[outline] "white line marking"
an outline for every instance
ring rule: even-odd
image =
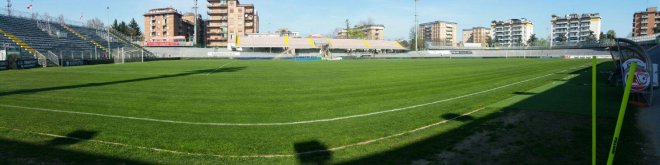
[[[431,124],[424,126],[411,130],[406,131],[392,135],[387,136],[355,143],[323,150],[317,150],[302,152],[294,154],[270,154],[248,155],[221,155],[211,154],[195,153],[178,151],[172,150],[141,146],[125,144],[121,143],[98,140],[83,139],[79,138],[52,134],[29,131],[18,129],[4,127],[0,127],[2,129],[39,135],[44,136],[59,138],[63,138],[73,140],[87,142],[93,142],[111,145],[134,148],[146,150],[150,150],[160,152],[197,156],[208,156],[226,158],[266,158],[289,157],[294,157],[294,156],[326,152],[343,150],[352,147],[365,145],[374,143],[380,141],[405,135],[410,134],[453,121],[459,118],[467,116],[480,111],[484,110],[486,108],[482,108],[475,110],[456,117]]]
[[[523,83],[553,75],[554,73],[545,75],[525,80],[494,88],[474,93],[441,100],[405,107],[369,113],[325,119],[311,120],[304,121],[286,122],[260,123],[225,123],[203,122],[191,122],[183,121],[167,120],[147,118],[112,115],[92,113],[59,110],[42,108],[26,107],[22,106],[8,105],[0,105],[0,107],[4,107],[25,109],[41,111],[63,113],[85,115],[106,117],[115,118],[137,120],[149,121],[158,122],[180,124],[198,125],[221,126],[271,126],[294,125],[315,123],[324,122],[328,122],[368,116],[400,111],[412,109],[455,100],[464,98],[489,92]]]
[[[206,74],[204,75],[209,75],[216,72],[217,71],[228,65],[233,63],[237,61],[232,61],[227,63],[226,63],[222,65],[216,69],[210,72],[209,72]]]

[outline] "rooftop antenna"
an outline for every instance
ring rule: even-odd
[[[8,16],[11,16],[11,6],[12,8],[11,0],[7,0],[7,4],[6,9],[7,7],[7,12]]]

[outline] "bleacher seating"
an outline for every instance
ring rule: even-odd
[[[314,40],[312,40],[310,44],[310,38],[289,38],[289,43],[288,47],[296,49],[317,49],[318,47],[319,46],[314,43]]]
[[[47,32],[42,31],[37,25],[36,21],[27,19],[10,17],[4,16],[0,16],[0,28],[22,40],[32,47],[40,52],[45,53],[48,51],[56,52],[65,51],[87,51],[94,52],[94,46],[86,41],[80,39],[73,36],[69,36],[66,38],[58,38],[50,36]]]
[[[13,17],[4,15],[0,15],[0,29],[14,36],[36,50],[41,54],[46,54],[50,51],[64,59],[97,59],[110,56],[105,56],[108,41],[99,35],[108,34],[104,31],[97,33],[96,29],[79,26],[69,25],[63,25],[58,23],[41,21],[40,23],[33,19]],[[110,43],[110,48],[114,49],[126,47],[144,49],[137,45],[128,43],[123,40],[115,39]],[[42,29],[44,25],[49,26],[59,31],[69,33],[69,35],[55,36]],[[0,36],[0,43],[10,43],[10,46],[19,46],[10,37]],[[151,56],[151,52],[145,51],[145,56]],[[70,33],[74,32],[83,37]],[[71,32],[68,28],[72,30]]]
[[[100,30],[98,34],[96,29],[78,26],[73,25],[69,25],[67,26],[78,32],[87,38],[95,41],[99,43],[103,44],[103,46],[107,47],[107,45],[108,41],[100,36],[98,35],[101,34],[107,35],[107,32],[104,30]],[[115,39],[111,42],[110,43],[110,49],[121,47],[129,47],[132,45],[128,45],[124,43],[120,42]],[[57,26],[63,29],[65,28],[60,25]]]

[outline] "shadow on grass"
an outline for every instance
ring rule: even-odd
[[[64,138],[56,138],[49,141],[44,145],[40,145],[17,141],[7,139],[0,137],[0,164],[152,164],[144,162],[126,159],[83,152],[63,148],[63,145],[70,145],[90,140],[97,133],[93,131],[76,131],[66,135],[80,140],[76,140]]]
[[[581,120],[567,120],[568,124],[563,124],[573,128],[569,131],[573,139],[566,140],[561,143],[549,143],[555,140],[549,137],[555,137],[551,124],[535,126],[531,129],[539,129],[542,135],[533,135],[526,133],[509,135],[513,136],[522,136],[524,140],[514,145],[520,145],[523,149],[515,151],[507,151],[504,157],[495,156],[496,162],[481,162],[481,154],[467,159],[486,164],[504,164],[508,163],[521,164],[591,164],[591,126],[590,122],[591,104],[591,87],[583,85],[591,83],[591,68],[571,72],[578,75],[574,78],[564,81],[563,84],[540,93],[536,93],[528,98],[501,109],[504,113],[495,113],[479,118],[461,118],[455,119],[464,123],[461,127],[423,139],[420,139],[407,145],[345,162],[339,162],[339,164],[410,164],[414,161],[421,160],[438,160],[438,154],[444,150],[450,150],[467,137],[481,131],[503,129],[510,129],[506,127],[519,127],[514,125],[495,125],[487,122],[499,118],[509,113],[515,113],[525,111],[535,111],[541,114],[540,117],[546,117],[542,114],[557,116],[567,116],[572,119],[576,118]],[[607,75],[600,74],[598,82],[599,96],[599,123],[598,159],[599,164],[604,164],[614,127],[616,113],[622,94],[622,90],[616,87],[612,87],[607,84]],[[621,139],[627,139],[619,143],[620,148],[615,163],[637,164],[638,153],[637,143],[641,137],[637,134],[633,118],[634,112],[627,115]],[[612,64],[608,62],[599,66],[600,70],[606,71],[612,69]],[[445,119],[452,119],[458,117],[458,114],[447,114],[440,116]],[[515,94],[528,94],[527,91]],[[559,120],[555,122],[565,122],[565,120]],[[535,150],[525,150],[531,147]]]
[[[115,81],[96,83],[91,83],[75,85],[60,86],[43,88],[27,89],[17,90],[4,92],[0,92],[0,96],[6,96],[20,94],[27,94],[43,92],[59,90],[82,88],[93,87],[104,86],[136,82],[153,80],[170,78],[186,76],[198,74],[215,74],[225,72],[236,72],[245,69],[247,67],[224,67],[226,68],[213,69],[209,69],[190,71],[176,74],[164,75],[149,77],[125,80]]]
[[[534,95],[538,93],[528,92],[515,92],[512,94],[519,95]]]
[[[443,114],[441,117],[442,119],[447,120],[458,121],[465,122],[475,120],[475,118],[471,116],[467,115],[468,116],[464,116],[460,114],[452,113],[446,113],[448,114]]]
[[[98,133],[95,131],[78,130],[73,132],[66,135],[64,135],[68,138],[60,137],[51,140],[47,142],[46,146],[59,146],[70,145],[93,139],[93,137]]]
[[[294,146],[296,153],[298,153],[297,158],[301,164],[305,164],[305,165],[309,164],[320,165],[328,164],[328,163],[332,158],[332,151],[327,151],[328,147],[318,141],[309,141],[305,142],[295,143]]]

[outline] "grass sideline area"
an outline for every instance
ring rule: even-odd
[[[557,80],[566,78],[567,74],[588,66],[591,60],[531,59],[425,59],[421,60],[361,60],[304,62],[288,61],[248,61],[212,60],[160,61],[156,62],[7,71],[0,72],[0,77],[4,78],[0,85],[0,146],[11,152],[0,154],[0,159],[8,163],[25,161],[73,163],[96,162],[100,163],[127,162],[134,164],[166,163],[179,164],[183,163],[206,164],[221,162],[225,164],[287,164],[320,162],[339,163],[355,163],[412,145],[430,138],[456,131],[473,122],[455,120],[465,116],[475,119],[486,118],[503,109],[489,106]],[[394,163],[411,161],[428,153],[391,158]]]

